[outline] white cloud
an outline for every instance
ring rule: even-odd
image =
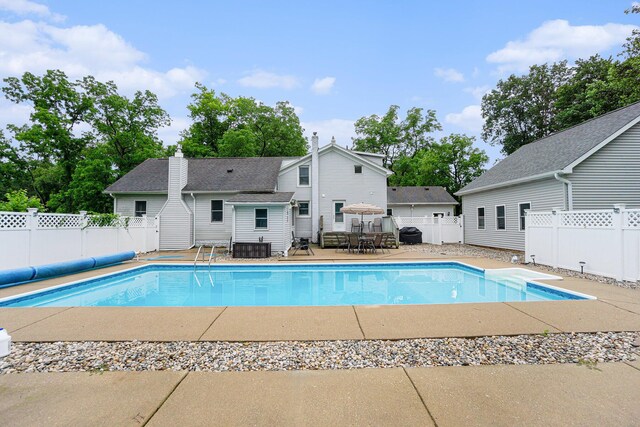
[[[46,5],[41,4],[27,0],[0,0],[0,10],[7,11],[21,16],[30,15],[35,15],[43,18],[47,18],[58,23],[64,21],[67,17],[56,13],[52,13]]]
[[[463,90],[468,93],[469,93],[475,98],[478,100],[481,100],[483,96],[491,90],[491,88],[487,85],[481,85],[483,86],[472,87],[468,87]]]
[[[436,68],[434,71],[435,76],[439,77],[448,82],[464,82],[464,75],[460,72],[452,68],[442,69],[444,68]]]
[[[486,59],[491,63],[499,64],[499,72],[520,71],[526,71],[530,65],[557,61],[565,59],[585,58],[598,53],[604,52],[614,47],[622,44],[636,26],[610,23],[599,26],[595,25],[573,26],[567,21],[559,19],[545,22],[539,27],[530,32],[523,40],[509,41],[505,47],[488,55]]]
[[[293,107],[295,114],[299,116],[304,112],[304,108],[300,106],[296,106],[294,105]]]
[[[318,132],[319,141],[319,145],[323,146],[330,143],[332,137],[335,137],[337,144],[343,147],[347,146],[352,147],[352,138],[356,136],[354,125],[355,121],[343,119],[330,119],[328,120],[309,122],[302,122],[301,124],[305,131],[305,136],[309,138],[309,141],[314,132]]]
[[[459,113],[450,113],[445,116],[445,121],[461,128],[466,131],[477,132],[481,132],[484,121],[482,117],[480,105],[471,105],[466,107]]]
[[[59,69],[64,71],[71,80],[91,74],[101,81],[112,80],[126,93],[148,89],[156,93],[159,97],[166,98],[191,89],[196,81],[200,81],[207,75],[204,71],[192,66],[161,71],[142,66],[147,56],[118,35],[102,25],[62,27],[28,20],[13,23],[0,22],[0,34],[9,34],[13,36],[0,38],[0,77],[20,75],[27,71],[37,74],[42,74],[48,69]]]
[[[311,84],[311,89],[314,93],[322,95],[324,94],[328,94],[331,90],[335,83],[336,79],[335,77],[326,77],[319,79],[320,78],[315,79],[312,85]]]
[[[165,146],[172,145],[176,143],[180,138],[180,132],[188,128],[192,123],[190,119],[186,117],[172,117],[170,126],[165,127],[158,129],[158,136],[162,141]]]
[[[295,76],[287,75],[280,75],[260,70],[254,70],[253,72],[238,80],[238,82],[241,86],[259,88],[263,89],[266,88],[273,88],[292,89],[299,86],[299,81]]]

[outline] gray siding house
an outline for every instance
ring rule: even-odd
[[[455,207],[458,203],[446,190],[443,186],[405,186],[403,187],[388,187],[387,192],[387,215],[401,217],[415,217],[454,216]]]
[[[260,238],[272,244],[272,252],[286,253],[291,246],[292,232],[298,237],[308,237],[316,241],[322,220],[324,231],[346,230],[349,216],[340,212],[340,208],[348,204],[361,202],[370,203],[387,208],[386,178],[391,172],[382,167],[382,155],[356,152],[339,147],[335,141],[319,149],[318,137],[313,135],[311,154],[297,158],[218,158],[186,159],[179,150],[175,156],[168,159],[147,159],[104,191],[114,198],[114,213],[130,216],[158,216],[160,220],[160,250],[183,249],[195,246],[198,241],[226,241],[257,242]]]
[[[614,204],[625,204],[629,207],[640,208],[640,102],[600,116],[522,147],[456,193],[461,196],[464,221],[465,243],[524,251],[524,229],[526,221],[525,210],[550,210],[554,208],[567,210],[612,208]]]

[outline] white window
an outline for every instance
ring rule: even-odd
[[[301,186],[310,186],[310,166],[308,165],[301,165],[298,169],[298,185]]]
[[[354,169],[355,174],[362,174],[362,165],[356,165],[355,164]]]
[[[519,227],[520,231],[524,231],[526,227],[526,220],[525,211],[531,209],[531,203],[529,202],[527,203],[519,203],[518,205],[519,219]]]
[[[299,201],[298,204],[298,216],[303,217],[308,217],[309,215],[309,201]]]
[[[211,200],[211,222],[223,222],[224,211],[223,210],[223,200]]]
[[[496,217],[496,230],[506,230],[506,209],[505,205],[499,205],[495,207]]]
[[[255,228],[258,229],[268,229],[268,209],[266,208],[256,208],[255,211]]]
[[[477,229],[480,230],[484,230],[485,228],[485,208],[483,207],[478,207],[477,210]]]
[[[137,217],[141,217],[147,214],[147,202],[145,201],[135,201],[134,204],[134,216]]]

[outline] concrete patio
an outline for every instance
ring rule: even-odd
[[[564,365],[522,365],[269,372],[79,372],[0,375],[0,412],[6,425],[179,425],[440,425],[636,425],[640,415],[640,361],[620,363],[600,363],[596,366]],[[640,292],[579,278],[567,277],[549,284],[597,296],[597,301],[574,301],[407,306],[138,308],[132,307],[0,308],[0,325],[9,330],[15,341],[32,342],[101,340],[108,341],[245,341],[424,338],[533,334],[560,332],[640,331]],[[299,256],[269,262],[401,261],[426,259],[421,254],[400,249],[387,254],[371,255],[336,254],[333,250],[314,249],[316,256]],[[140,265],[134,262],[91,272],[0,290],[0,298]],[[485,268],[510,267],[514,265],[486,258],[458,257],[459,261]],[[180,254],[166,262],[193,262],[193,253]]]

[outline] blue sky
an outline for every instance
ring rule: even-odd
[[[215,2],[193,1],[130,1],[111,0],[107,2],[0,0],[0,77],[18,76],[25,71],[41,73],[48,68],[61,68],[73,79],[90,73],[102,80],[113,79],[125,94],[148,88],[158,94],[162,105],[173,118],[172,126],[159,132],[165,144],[174,144],[180,131],[189,125],[186,108],[195,81],[233,96],[251,96],[271,105],[280,100],[288,100],[295,106],[307,134],[318,130],[322,145],[334,135],[341,145],[350,145],[354,121],[363,116],[384,113],[392,103],[400,106],[403,112],[414,106],[435,110],[446,134],[454,132],[478,136],[482,125],[479,106],[482,94],[494,87],[499,78],[526,71],[530,64],[585,57],[597,53],[614,56],[635,25],[640,25],[639,15],[624,15],[631,1],[485,1],[467,2],[397,1],[333,1],[315,2],[253,1]],[[24,122],[28,109],[0,100],[0,124]],[[493,160],[499,157],[499,149],[478,140],[477,146],[486,150]]]

